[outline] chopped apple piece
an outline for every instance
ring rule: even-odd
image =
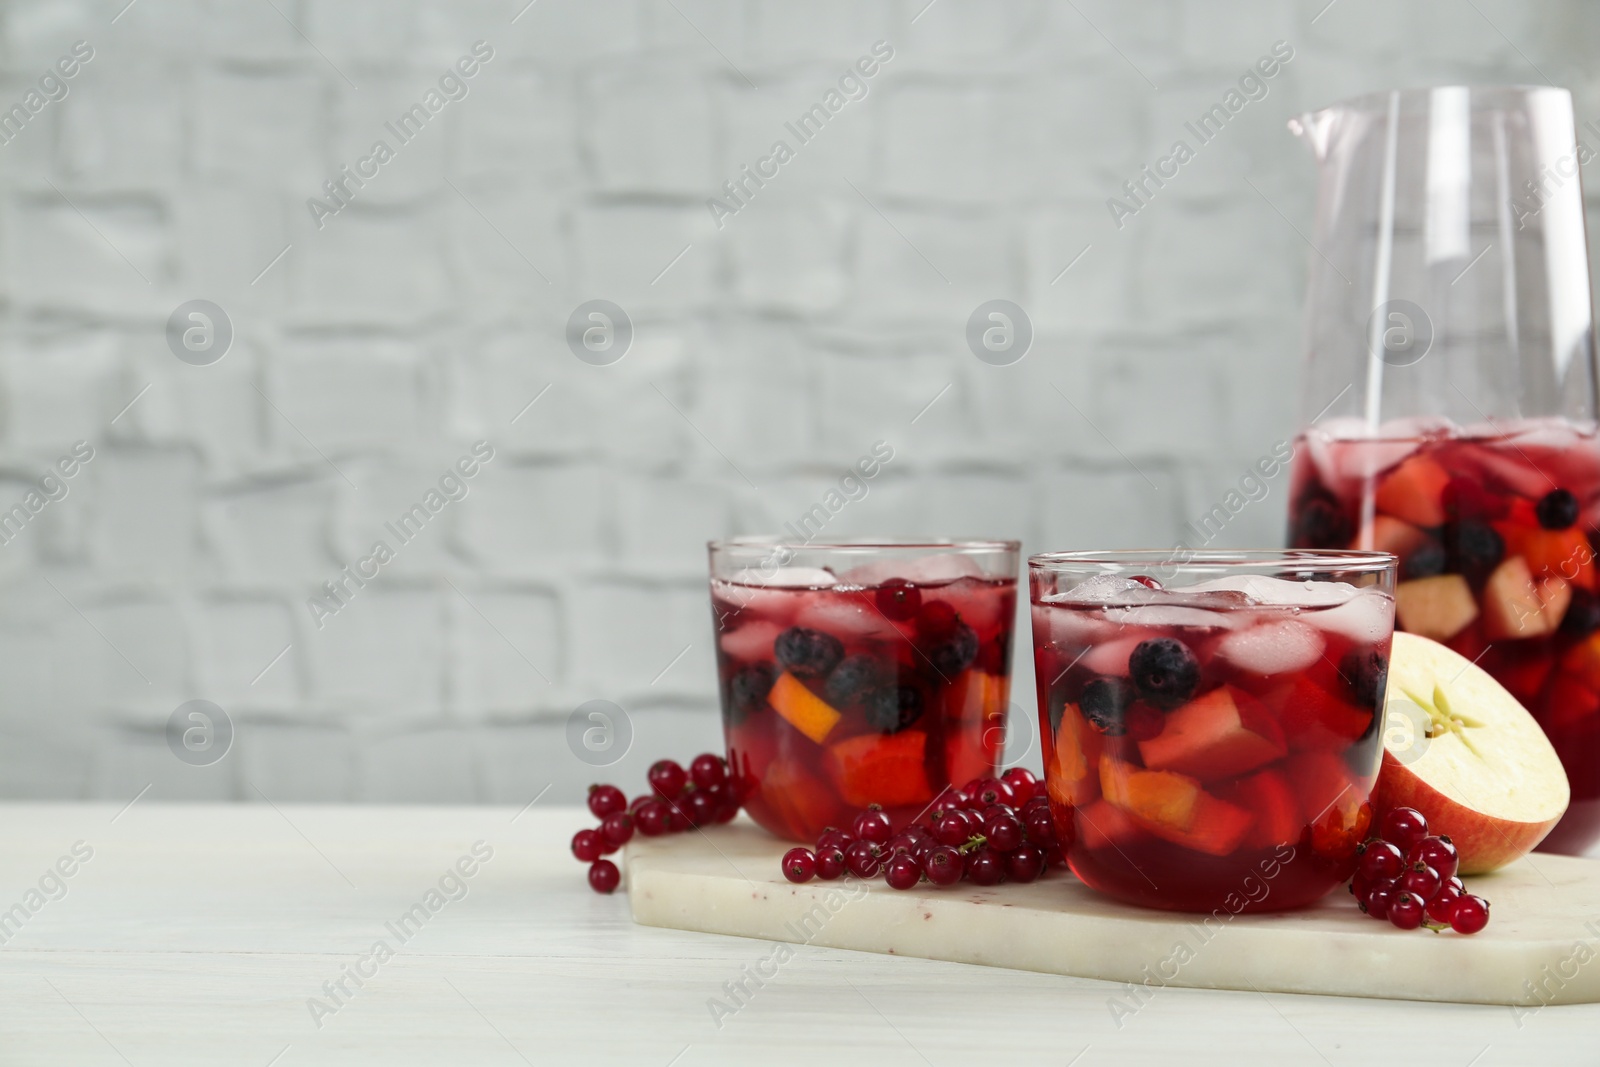
[[[1447,517],[1443,494],[1451,479],[1450,474],[1432,458],[1420,453],[1413,455],[1400,464],[1382,480],[1375,495],[1375,505],[1377,510],[1420,527],[1435,527],[1443,524]]]
[[[1281,844],[1297,842],[1306,822],[1301,816],[1297,799],[1283,774],[1276,770],[1264,770],[1234,783],[1222,792],[1222,798],[1253,814],[1254,824],[1245,842],[1249,847],[1268,848]]]
[[[1085,848],[1123,847],[1134,843],[1144,836],[1144,832],[1130,815],[1103,799],[1099,799],[1093,803],[1076,811],[1078,839]]]
[[[1544,636],[1555,631],[1571,599],[1571,588],[1566,581],[1558,577],[1540,579],[1536,584],[1529,563],[1521,556],[1510,556],[1499,565],[1486,582],[1483,596],[1485,634],[1490,640]]]
[[[1369,525],[1363,527],[1362,534],[1356,547],[1391,553],[1403,558],[1429,539],[1428,533],[1416,526],[1387,514],[1376,514]]]
[[[1400,583],[1395,590],[1396,611],[1400,624],[1405,630],[1439,641],[1448,640],[1463,630],[1477,618],[1479,610],[1467,580],[1460,574],[1444,574]]]
[[[1100,766],[1101,790],[1107,800],[1147,825],[1160,825],[1177,830],[1186,830],[1193,824],[1195,808],[1201,792],[1198,782],[1193,778],[1172,772],[1141,770],[1135,766],[1104,756]]]
[[[1170,770],[1205,780],[1232,778],[1277,759],[1287,752],[1282,731],[1272,714],[1259,700],[1226,684],[1204,694],[1168,714],[1161,734],[1139,743],[1140,754],[1146,767],[1153,771]]]
[[[821,744],[842,718],[840,713],[812,692],[800,681],[788,672],[784,672],[775,681],[766,701],[775,711],[799,731],[814,742]]]

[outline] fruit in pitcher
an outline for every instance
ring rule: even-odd
[[[793,675],[786,672],[777,679],[767,697],[768,705],[804,735],[820,745],[842,718],[839,712],[813,693]]]
[[[1459,574],[1440,574],[1435,576],[1402,582],[1395,589],[1395,606],[1397,621],[1405,630],[1441,641],[1455,637],[1478,617],[1479,609],[1466,578]]]
[[[1405,460],[1380,482],[1375,499],[1377,510],[1420,527],[1437,527],[1446,521],[1445,490],[1452,480],[1449,472],[1425,454],[1417,453]]]
[[[1570,795],[1567,778],[1553,747],[1531,715],[1487,672],[1448,648],[1414,634],[1396,633],[1390,662],[1389,717],[1422,722],[1421,738],[1389,737],[1375,796],[1380,811],[1407,806],[1423,814],[1432,832],[1452,839],[1463,875],[1492,871],[1524,855],[1539,843],[1566,811]]]

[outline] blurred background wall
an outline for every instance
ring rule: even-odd
[[[0,547],[0,795],[181,798],[440,802],[574,800],[594,776],[641,783],[646,761],[718,745],[703,543],[710,536],[774,531],[807,510],[878,440],[895,453],[868,493],[830,520],[827,536],[919,532],[1022,537],[1026,549],[1172,544],[1299,424],[1300,314],[1314,180],[1309,154],[1284,129],[1291,114],[1365,90],[1442,82],[1551,82],[1574,89],[1580,123],[1600,117],[1596,9],[1572,2],[1339,0],[951,1],[536,0],[15,0],[4,5],[0,127],[0,510],[24,504]],[[568,750],[567,717],[592,698],[625,708],[634,738],[621,764],[597,773]],[[964,337],[973,309],[994,298],[1020,305],[1034,333],[1027,356],[1008,366],[980,362]],[[192,698],[222,707],[236,734],[225,759],[188,767],[168,749],[168,719]],[[579,359],[566,339],[568,317],[592,298],[620,306],[634,334],[622,360]],[[1231,520],[1217,544],[1280,544],[1285,479]],[[1275,49],[1282,61],[1206,144],[1185,131]],[[482,441],[494,458],[444,485],[427,525],[405,542],[387,531]],[[335,611],[307,606],[381,539],[394,555]],[[1140,202],[1123,189],[1182,138],[1195,156]],[[32,499],[37,477],[81,440],[94,457]],[[1017,660],[1016,706],[1032,718],[1031,664]],[[194,299],[215,305],[184,348]],[[763,162],[782,139],[793,158]]]

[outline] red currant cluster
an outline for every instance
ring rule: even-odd
[[[656,761],[647,772],[651,792],[635,797],[630,803],[621,789],[605,783],[589,786],[588,809],[601,820],[599,828],[579,830],[572,839],[571,850],[579,861],[590,864],[588,876],[590,887],[603,894],[616,890],[621,876],[615,864],[603,857],[617,851],[632,838],[635,831],[651,837],[733,820],[742,807],[722,757],[704,752],[691,762],[688,772],[674,760]]]
[[[1463,881],[1457,876],[1458,854],[1449,837],[1429,835],[1426,818],[1413,808],[1401,807],[1387,811],[1380,824],[1380,834],[1360,846],[1358,866],[1349,887],[1364,913],[1409,931],[1425,925],[1436,932],[1449,928],[1464,935],[1478,932],[1487,925],[1489,905],[1484,898],[1466,893]]]
[[[964,878],[983,887],[1006,881],[1033,882],[1049,867],[1064,863],[1063,851],[1046,798],[1034,775],[1022,768],[1012,768],[1000,778],[975,779],[961,789],[948,791],[918,820],[896,833],[886,812],[874,805],[857,814],[849,830],[828,828],[819,838],[814,851],[803,847],[791,849],[782,858],[782,871],[791,882],[838,879],[846,873],[865,879],[882,876],[891,888],[907,891],[925,879],[936,886],[947,886]]]

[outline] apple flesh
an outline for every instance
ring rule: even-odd
[[[1375,793],[1376,815],[1401,806],[1414,808],[1426,816],[1432,834],[1449,836],[1458,850],[1462,875],[1486,873],[1509,863],[1531,851],[1559,821],[1570,801],[1570,788],[1560,760],[1540,727],[1516,699],[1484,670],[1445,646],[1414,634],[1398,632],[1394,635],[1386,704],[1385,751]],[[1402,720],[1419,724],[1418,733],[1400,727]]]

